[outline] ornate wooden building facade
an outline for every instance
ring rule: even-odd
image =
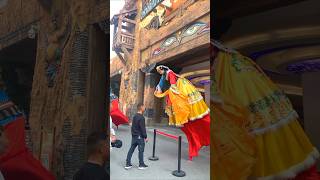
[[[0,65],[3,78],[7,83],[7,90],[9,95],[27,115],[31,149],[36,157],[40,159],[47,168],[54,172],[58,179],[70,179],[86,158],[86,136],[94,130],[101,130],[107,126],[105,122],[107,106],[106,101],[108,88],[107,76],[109,69],[106,68],[107,49],[109,26],[109,2],[101,0],[0,0]]]
[[[207,100],[209,99],[209,71],[210,17],[210,0],[157,0],[153,1],[140,0],[136,1],[128,1],[120,12],[112,18],[111,22],[114,26],[114,33],[110,38],[114,38],[113,49],[119,57],[110,62],[111,69],[110,72],[111,81],[119,83],[113,86],[119,86],[120,105],[125,114],[131,117],[136,110],[135,105],[139,102],[144,102],[146,108],[147,124],[167,123],[166,116],[164,112],[164,101],[156,98],[153,94],[156,85],[160,79],[160,75],[156,73],[155,69],[156,65],[162,64],[168,66],[177,73],[183,74],[193,82],[203,93]],[[116,68],[118,63],[122,61],[122,68]]]

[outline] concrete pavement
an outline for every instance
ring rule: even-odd
[[[133,168],[128,170],[124,169],[126,156],[131,144],[131,127],[126,125],[121,125],[117,131],[116,129],[116,134],[117,138],[123,141],[123,145],[121,149],[114,148],[111,150],[110,165],[111,180],[175,180],[179,179],[188,180],[210,180],[210,147],[204,147],[200,152],[199,156],[194,158],[192,162],[188,160],[188,146],[186,138],[182,131],[179,129],[167,127],[162,127],[156,128],[162,131],[171,134],[178,135],[182,135],[183,140],[182,143],[182,150],[181,169],[186,172],[186,176],[178,178],[172,175],[172,171],[177,170],[178,142],[172,139],[158,135],[156,145],[156,155],[160,159],[157,161],[151,161],[147,159],[152,155],[153,137],[153,131],[154,127],[147,128],[149,142],[146,143],[144,157],[146,163],[149,167],[145,170],[138,170],[138,149],[135,150],[132,159]]]

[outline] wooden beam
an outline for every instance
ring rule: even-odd
[[[120,38],[121,31],[122,25],[122,17],[123,19],[122,15],[120,15],[118,21],[117,33],[117,37],[116,42],[119,42]]]
[[[123,64],[124,65],[126,65],[126,61],[122,55],[117,51],[116,52],[116,53],[119,58]]]
[[[123,44],[121,46],[127,49],[133,50],[132,49],[134,48],[133,45]]]
[[[123,21],[128,22],[132,24],[136,24],[137,23],[133,20],[127,18],[123,18]]]
[[[131,37],[129,38],[135,39],[133,34],[126,32],[121,32],[122,35],[126,37]]]
[[[126,61],[127,63],[130,58],[131,60],[131,54],[127,49],[122,46],[121,45],[121,50],[124,52],[125,56],[124,57],[126,58],[124,58]]]

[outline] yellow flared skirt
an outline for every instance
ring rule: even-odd
[[[229,103],[225,100],[223,106],[211,102],[211,119],[212,117],[211,128],[212,131],[211,136],[211,170],[211,180],[231,180],[235,179],[240,180],[245,180],[252,174],[252,170],[253,166],[256,161],[255,154],[255,142],[253,137],[248,134],[246,129],[244,125],[245,123],[245,118],[247,114],[246,110],[234,104]]]
[[[212,173],[214,179],[232,179],[236,175],[241,179],[285,179],[295,177],[295,175],[305,170],[315,163],[319,156],[318,152],[311,143],[298,122],[298,117],[287,97],[283,93],[261,70],[255,63],[248,58],[238,54],[232,54],[220,52],[217,57],[215,64],[215,74],[213,74],[212,81],[217,84],[212,85],[213,94],[223,101],[222,103],[213,102],[211,107],[213,120],[212,129],[219,129],[212,132],[215,134],[212,139],[213,143],[220,145],[215,148],[212,157],[213,163],[219,159],[221,164],[218,163],[211,167],[214,172],[221,167],[229,167],[223,173]],[[221,143],[224,138],[222,146],[227,148],[221,148]]]
[[[191,82],[184,78],[178,78],[176,85],[172,85],[166,92],[159,94],[154,95],[159,98],[167,96],[170,100],[171,104],[166,106],[166,112],[169,117],[169,125],[182,126],[187,122],[203,118],[204,116],[209,114],[209,109],[200,93],[191,83]]]

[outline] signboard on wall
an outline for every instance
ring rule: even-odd
[[[162,2],[165,0],[150,0],[149,2],[145,3],[145,4],[142,8],[141,15],[141,19],[145,18],[150,12]]]
[[[141,28],[152,29],[152,28],[157,29],[163,25],[164,25],[165,19],[170,16],[170,17],[166,22],[170,21],[173,18],[180,12],[179,8],[185,8],[194,2],[193,0],[149,0],[143,2],[143,7],[141,13],[141,19],[140,26]],[[189,1],[188,3],[186,2]]]

